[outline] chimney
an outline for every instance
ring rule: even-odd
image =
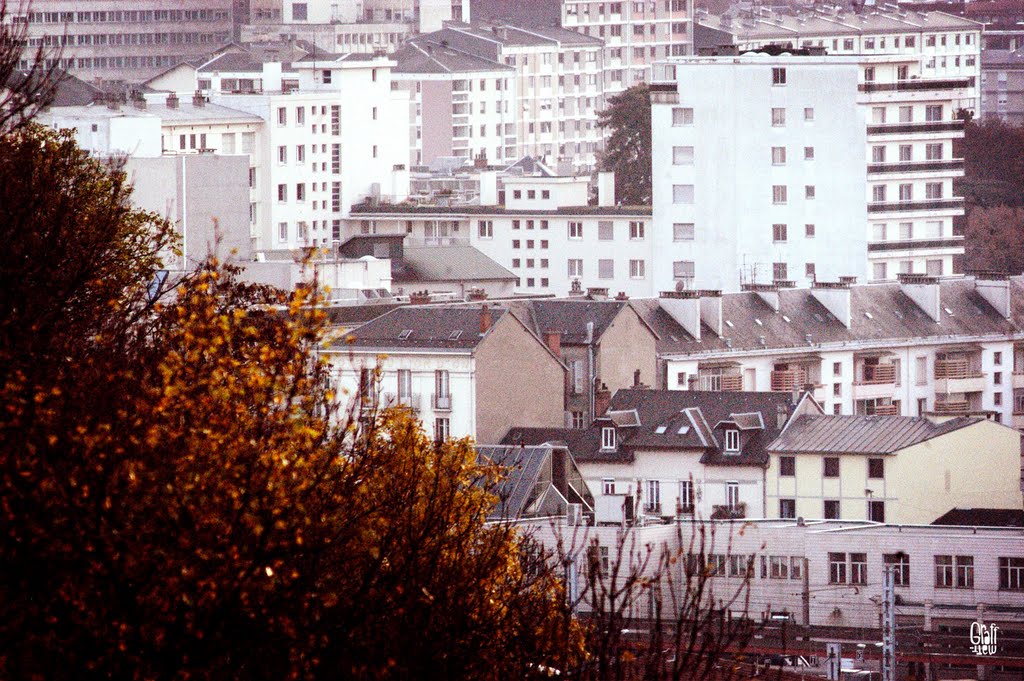
[[[923,311],[935,322],[939,322],[941,318],[941,304],[939,283],[936,277],[920,274],[899,273],[898,280],[902,291]]]
[[[598,206],[603,207],[610,207],[615,206],[615,175],[613,171],[599,171],[597,178],[598,200]]]
[[[780,311],[779,289],[780,287],[778,283],[768,284],[759,284],[753,283],[751,284],[743,284],[741,288],[746,292],[753,292],[772,309],[776,313]]]
[[[635,369],[633,376],[633,387],[636,388],[641,387],[642,383],[641,382],[641,369]]]
[[[594,394],[594,402],[595,418],[602,416],[606,413],[610,405],[611,393],[607,386],[602,382]]]
[[[573,279],[570,290],[568,294],[569,298],[582,298],[585,294],[581,286],[579,279]]]
[[[492,315],[486,304],[484,304],[481,309],[480,314],[480,335],[484,335],[490,328],[492,324]]]
[[[590,287],[587,290],[587,299],[594,301],[605,301],[608,297],[608,288]]]
[[[474,168],[479,170],[488,168],[488,163],[486,154],[486,150],[482,150],[478,155],[474,157]]]
[[[700,314],[701,322],[720,338],[723,336],[722,292],[719,290],[699,290],[700,300]]]
[[[620,291],[615,297],[616,302],[617,301],[625,301],[629,300],[629,296],[623,291]]]
[[[1006,319],[1011,318],[1011,307],[1010,284],[1008,276],[1002,273],[990,272],[975,272],[975,291],[981,296]]]
[[[778,404],[776,410],[777,410],[776,421],[777,428],[780,430],[784,427],[788,419],[788,413],[786,407],[782,404]]]
[[[206,104],[205,99],[200,91],[196,90],[193,96],[192,102],[194,107],[202,107]]]
[[[833,315],[848,329],[851,325],[851,294],[849,284],[836,282],[813,282],[811,289],[811,295]]]
[[[543,340],[547,346],[556,357],[561,357],[561,332],[554,330],[550,330],[543,333]]]
[[[168,109],[177,109],[179,104],[179,99],[175,93],[172,93],[167,96],[166,101],[166,105]]]
[[[662,292],[659,297],[659,303],[662,309],[670,315],[686,332],[699,341],[701,330],[701,301],[700,292],[695,290],[683,290],[685,291]]]

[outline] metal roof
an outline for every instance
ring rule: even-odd
[[[890,454],[925,441],[983,421],[980,417],[961,417],[938,423],[922,417],[878,416],[802,415],[795,419],[769,447],[769,451],[776,453],[804,453],[869,454]]]

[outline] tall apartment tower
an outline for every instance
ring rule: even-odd
[[[39,46],[53,50],[51,64],[62,68],[85,80],[123,80],[139,82],[175,65],[207,55],[231,41],[233,35],[232,0],[133,0],[129,3],[118,0],[34,0],[29,12],[11,16],[13,21],[27,21],[30,52],[26,51],[23,66],[28,67],[28,60]]]
[[[842,276],[864,277],[867,271],[865,129],[864,114],[857,101],[858,67],[856,60],[803,57],[769,57],[761,54],[741,57],[690,57],[656,65],[652,86],[654,286],[663,292],[683,287],[734,292],[744,286],[785,282],[806,287],[812,281],[835,281]]]

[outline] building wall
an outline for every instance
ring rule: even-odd
[[[640,383],[654,387],[656,378],[656,337],[635,311],[627,305],[618,314],[601,336],[596,355],[597,378],[614,394],[617,390],[634,386],[634,371],[640,370]]]
[[[478,346],[474,355],[476,378],[476,440],[488,444],[500,442],[511,427],[525,423],[538,427],[560,427],[564,425],[564,368],[539,340],[510,314],[505,314],[495,324],[494,328]]]
[[[452,123],[452,83],[443,81],[425,81],[420,83],[422,103],[422,111],[419,117],[422,122],[421,134],[418,138],[422,146],[422,156],[416,159],[416,165],[424,164],[428,165],[438,156],[453,156]]]
[[[679,281],[697,288],[737,291],[742,283],[770,283],[774,278],[789,279],[805,286],[813,278],[832,281],[843,275],[863,277],[867,268],[867,247],[863,229],[867,217],[864,199],[865,170],[861,150],[865,142],[864,117],[856,102],[858,70],[853,62],[826,62],[805,57],[694,58],[670,64],[656,80],[676,87],[677,96],[655,94],[652,107],[654,239],[655,252],[654,284],[657,290],[673,290]],[[692,111],[692,124],[683,124],[682,113],[673,125],[673,109]],[[773,68],[786,69],[785,85],[773,85]],[[692,225],[693,236],[676,237],[676,225]],[[773,109],[784,109],[784,124],[773,123]],[[774,156],[773,148],[785,148],[784,163]],[[776,197],[774,187],[785,187],[786,197]],[[812,161],[804,154],[807,147],[814,149]],[[784,225],[785,234],[779,234],[774,225]],[[776,263],[784,265],[785,272],[776,271]],[[675,159],[675,147],[685,150]]]
[[[992,117],[1000,119],[1009,124],[1018,125],[1024,124],[1024,68],[1016,64],[1012,66],[996,63],[984,64],[981,76],[982,98],[982,109],[984,117]]]

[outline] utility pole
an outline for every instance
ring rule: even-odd
[[[882,681],[896,681],[896,661],[895,652],[896,644],[894,567],[890,565],[885,566],[882,608]]]

